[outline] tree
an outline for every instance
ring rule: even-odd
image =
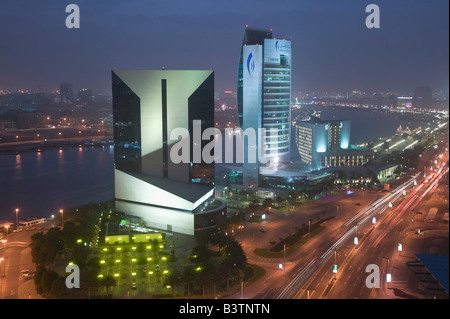
[[[74,247],[79,236],[77,227],[73,221],[69,220],[64,222],[64,226],[63,231],[64,237],[66,240],[68,247]]]
[[[234,279],[235,275],[234,272],[235,268],[231,261],[228,259],[224,259],[219,265],[217,268],[217,272],[222,275],[218,278],[224,278],[226,281],[226,288],[227,294],[229,291],[230,281]]]
[[[42,293],[44,294],[49,293],[52,287],[54,281],[59,277],[57,273],[55,271],[51,270],[46,270],[43,274],[41,280]]]
[[[289,204],[294,205],[296,202],[296,194],[294,192],[290,191],[288,195],[287,199],[289,203]]]
[[[207,264],[203,264],[197,272],[197,281],[202,288],[203,299],[204,297],[205,299],[205,288],[213,283],[214,283],[215,278],[214,273],[214,268],[211,263],[205,263]]]
[[[224,251],[224,256],[229,260],[231,264],[238,269],[244,269],[247,263],[247,258],[242,248],[241,244],[234,240],[233,240],[229,242]]]
[[[176,286],[182,281],[182,274],[176,269],[174,269],[174,270],[170,272],[168,276],[166,277],[164,282],[163,285],[166,286],[171,286],[172,292],[172,296],[174,296]]]
[[[280,206],[282,204],[283,200],[281,196],[276,196],[276,201],[278,206]]]
[[[219,246],[219,251],[221,251],[222,247],[225,247],[231,239],[232,240],[233,240],[231,236],[227,235],[226,235],[221,231],[217,231],[210,236],[210,242],[212,245]]]
[[[71,252],[74,263],[77,264],[82,270],[87,264],[88,258],[91,252],[89,247],[78,244],[78,245],[72,248]]]
[[[98,278],[98,273],[96,270],[88,269],[82,273],[82,275],[80,278],[80,285],[81,289],[86,290],[88,293],[88,297],[90,300],[91,292],[92,290],[96,290],[100,288],[100,281]]]
[[[104,287],[106,291],[106,295],[109,296],[109,289],[117,286],[117,279],[110,275],[107,275],[107,276],[101,279],[100,282],[100,287]]]
[[[181,277],[181,281],[185,283],[187,286],[187,297],[190,297],[191,286],[195,281],[196,274],[195,271],[192,266],[185,266],[183,269],[183,271]]]
[[[38,294],[42,294],[43,292],[42,286],[41,283],[42,277],[46,270],[44,266],[40,265],[38,265],[34,274],[34,282],[36,291]]]
[[[267,208],[272,206],[272,199],[269,197],[268,197],[264,199],[263,203],[263,207]]]
[[[60,251],[64,248],[64,243],[62,233],[59,229],[55,228],[51,228],[45,235],[42,231],[31,236],[31,243],[30,245],[31,249],[32,261],[38,266],[44,266],[52,262]]]
[[[65,282],[65,278],[61,277],[57,277],[53,282],[51,288],[49,292],[51,297],[54,298],[60,298],[67,292],[67,288]]]
[[[190,259],[192,263],[197,263],[201,264],[206,262],[209,260],[210,254],[210,253],[207,247],[202,245],[197,245],[199,246],[195,246],[192,250],[192,253]]]

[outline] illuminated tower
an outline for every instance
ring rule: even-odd
[[[192,235],[198,230],[214,227],[226,215],[226,204],[222,201],[214,198],[214,163],[207,163],[201,158],[197,160],[192,158],[203,149],[202,144],[210,141],[193,142],[193,121],[201,123],[200,132],[214,125],[214,71],[194,70],[113,70],[112,77],[114,134],[115,200],[116,210],[142,219],[146,226],[161,230]],[[188,162],[178,162],[173,160],[172,148],[178,144],[180,130],[188,134],[181,139],[186,142],[189,150]]]
[[[249,163],[245,155],[250,147],[257,147],[257,154],[262,154],[270,163],[287,162],[290,158],[291,88],[291,44],[289,40],[273,38],[272,30],[258,30],[246,28],[244,35],[240,56],[238,71],[237,95],[237,103],[240,127],[244,130],[251,128],[257,133],[257,141],[259,141],[258,130],[260,128],[275,130],[275,135],[271,131],[270,138],[261,138],[261,143],[254,146],[249,146],[247,141],[244,141],[243,184],[249,186],[258,186],[260,176],[259,171],[260,163]]]

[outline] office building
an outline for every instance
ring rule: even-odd
[[[206,163],[195,158],[201,145],[194,145],[192,136],[183,136],[182,140],[190,146],[189,162],[175,163],[171,157],[171,149],[179,142],[178,137],[174,137],[170,134],[178,128],[192,133],[194,120],[201,121],[201,131],[214,125],[214,73],[210,71],[200,71],[192,70],[186,71],[164,70],[153,71],[135,70],[114,70],[112,76],[113,112],[115,148],[114,152],[115,174],[115,196],[116,210],[142,219],[146,226],[165,231],[194,235],[195,231],[215,226],[226,214],[226,206],[223,201],[214,198],[214,163]],[[210,141],[202,141],[203,145]]]
[[[248,141],[244,140],[243,185],[257,187],[260,179],[260,161],[251,164],[246,155],[251,148],[264,157],[271,163],[286,162],[290,160],[290,142],[291,102],[291,42],[287,40],[274,38],[271,30],[259,30],[246,28],[241,49],[238,70],[237,93],[237,104],[240,126],[244,131],[249,128],[254,129],[257,134],[257,145],[249,145]],[[259,136],[258,129],[274,130],[269,136]]]
[[[413,106],[413,97],[407,96],[399,96],[401,97],[397,97],[397,109],[404,110],[408,110],[412,108]]]
[[[354,166],[360,166],[372,159],[374,155],[373,151],[368,150],[354,146],[350,144],[350,132],[351,122],[348,120],[336,120],[326,121],[312,116],[309,121],[300,121],[295,124],[295,132],[296,144],[300,157],[301,161],[309,166],[311,170],[314,170],[331,167]]]
[[[79,102],[84,103],[82,104],[87,104],[92,102],[92,90],[84,88],[84,89],[79,90],[78,94]]]
[[[432,95],[432,91],[431,87],[427,86],[420,86],[415,88],[414,92],[413,103],[414,108],[433,108],[434,106]]]
[[[60,84],[60,91],[61,103],[67,104],[71,104],[74,100],[73,91],[73,87],[71,83],[67,83],[65,82]]]

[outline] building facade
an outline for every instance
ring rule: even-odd
[[[323,121],[317,118],[313,117],[308,121],[300,121],[295,124],[295,140],[301,161],[309,166],[311,170],[314,170],[331,167],[354,166],[361,166],[374,157],[373,151],[368,150],[356,147],[350,144],[350,134],[351,122],[348,120],[343,120]]]
[[[115,149],[114,153],[115,173],[115,194],[116,210],[142,219],[146,226],[165,231],[194,235],[195,231],[215,226],[226,214],[226,206],[224,202],[214,198],[214,163],[205,163],[198,154],[209,141],[202,141],[200,146],[194,143],[193,129],[194,121],[201,123],[201,131],[214,126],[214,73],[210,71],[190,71],[161,70],[155,71],[133,70],[114,70],[112,76],[113,112]],[[189,161],[173,161],[172,149],[181,142],[187,147]]]
[[[61,103],[67,104],[71,104],[74,101],[73,86],[71,83],[67,83],[65,82],[60,84],[60,93]]]
[[[265,158],[262,162],[270,161],[270,163],[285,162],[290,161],[290,148],[291,96],[291,41],[273,38],[272,30],[259,30],[246,28],[241,49],[238,70],[237,103],[240,127],[244,130],[249,129],[254,129],[257,137],[257,145],[249,145],[248,141],[244,141],[244,153],[245,155],[251,147],[256,148],[257,154]],[[257,187],[260,180],[260,162],[250,163],[247,158],[244,154],[243,179],[244,185]],[[267,131],[264,136],[260,136],[258,131],[261,127]]]
[[[414,92],[413,103],[414,108],[434,108],[433,95],[433,93],[431,87],[427,86],[420,86],[415,88]]]

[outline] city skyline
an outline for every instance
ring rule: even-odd
[[[211,4],[201,1],[189,5],[176,1],[168,4],[150,2],[146,3],[131,1],[124,4],[118,1],[76,2],[80,9],[81,29],[67,29],[64,23],[68,13],[64,12],[67,4],[48,1],[43,4],[22,0],[5,4],[0,23],[3,33],[3,40],[16,54],[5,54],[0,61],[0,89],[14,91],[20,89],[48,91],[55,90],[63,82],[73,83],[75,90],[88,87],[97,92],[110,93],[108,70],[117,68],[138,69],[202,69],[215,71],[217,91],[234,90],[241,36],[245,26],[276,30],[275,36],[293,40],[292,75],[292,91],[350,91],[355,89],[369,91],[413,91],[416,86],[429,85],[434,91],[448,93],[448,3],[443,1],[413,2],[398,2],[376,1],[380,8],[381,26],[378,30],[365,27],[365,4],[354,0],[341,5],[330,1],[313,2],[309,1],[283,1],[275,9],[264,2],[247,1],[243,3]]]
[[[0,188],[2,192],[0,228],[0,299],[147,299],[163,310],[162,300],[168,300],[173,314],[247,314],[272,313],[275,317],[288,309],[278,299],[381,299],[448,299],[449,205],[448,2],[440,0],[379,0],[375,2],[320,0],[169,1],[78,0],[74,2],[15,0],[3,5],[0,14],[0,37],[3,48],[0,60]]]

